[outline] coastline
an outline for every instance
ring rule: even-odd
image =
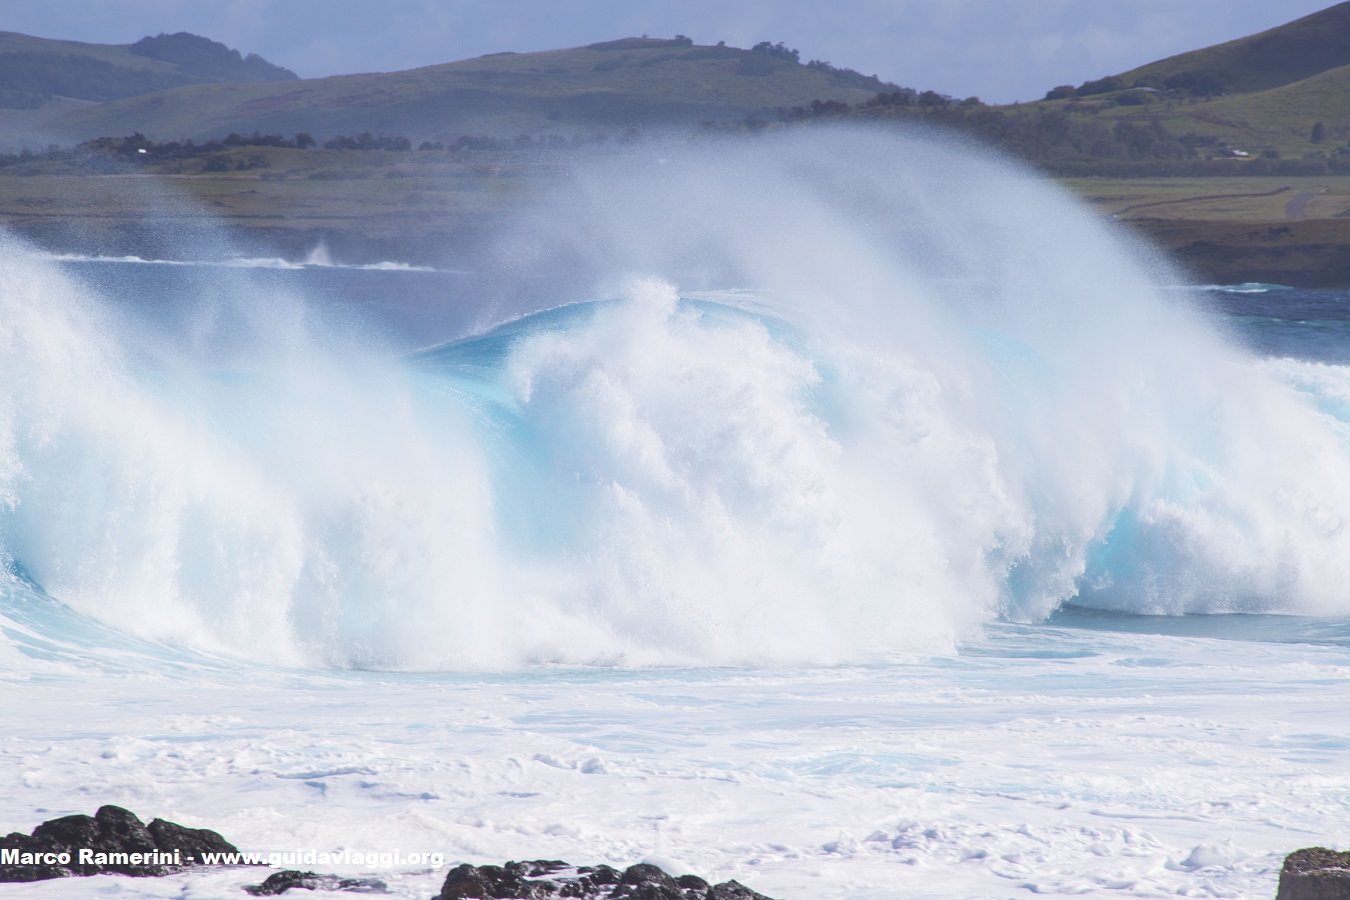
[[[118,218],[92,222],[69,218],[12,218],[4,224],[14,233],[47,253],[178,261],[201,261],[204,257],[182,253],[186,247],[214,247],[219,257],[277,258],[301,263],[321,246],[336,259],[355,266],[390,262],[441,269],[472,269],[484,257],[505,224],[505,216],[459,216],[385,217],[378,220],[319,224],[285,223],[251,224],[216,220],[206,216],[185,216],[167,230],[159,218]],[[1350,288],[1350,219],[1260,224],[1141,219],[1119,223],[1158,248],[1196,284],[1269,283],[1301,288]]]
[[[1350,219],[1326,219],[1261,223],[1141,219],[1122,223],[1164,251],[1198,283],[1222,284],[1265,283],[1304,288],[1350,288]]]

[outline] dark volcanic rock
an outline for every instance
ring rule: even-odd
[[[201,849],[235,852],[235,848],[214,831],[191,829],[157,819],[147,828],[132,812],[109,804],[100,808],[94,816],[72,815],[43,822],[29,835],[13,833],[0,840],[0,850],[9,851],[0,863],[0,882],[25,882],[64,877],[114,873],[135,876],[160,876],[194,863]]]
[[[625,870],[618,886],[609,895],[614,898],[624,898],[631,897],[637,900],[685,900],[674,878],[658,867],[650,864],[636,864]]]
[[[697,876],[687,874],[678,877],[676,881],[679,887],[687,891],[695,891],[700,897],[705,896],[710,889],[709,883]]]
[[[695,898],[686,898],[686,894],[672,877],[658,867],[648,864],[636,864],[625,870],[619,885],[608,896],[612,898],[630,898],[630,900],[703,900],[706,893]]]
[[[359,893],[387,893],[387,886],[384,882],[372,879],[344,879],[334,875],[322,875],[311,872],[303,872],[292,870],[284,870],[271,875],[259,885],[244,887],[245,892],[255,896],[275,896],[293,888],[329,891],[347,891]]]
[[[702,878],[691,875],[674,878],[659,868],[649,864],[636,864],[621,873],[609,866],[573,867],[558,861],[509,862],[502,866],[458,865],[448,874],[437,900],[460,900],[466,898],[501,900],[539,900],[543,898],[579,898],[583,900],[770,900],[733,880],[712,887]]]
[[[584,898],[606,895],[612,887],[620,883],[623,873],[607,865],[602,864],[594,867],[577,867],[575,879],[568,881],[560,881],[559,897]]]
[[[515,898],[519,900],[532,900],[554,896],[561,887],[551,880],[531,880],[570,868],[565,862],[541,861],[507,862],[503,867],[488,865],[477,867],[465,864],[458,866],[448,874],[438,900],[458,900],[462,898]],[[575,894],[563,896],[588,896]]]
[[[718,884],[711,889],[708,895],[709,900],[771,900],[765,896],[748,888],[736,881],[731,881]]]
[[[203,852],[232,853],[238,852],[236,848],[216,832],[206,829],[194,829],[156,818],[146,828],[153,838],[156,846],[162,850],[166,848],[179,850],[182,859],[200,860]]]
[[[1276,900],[1350,900],[1350,852],[1340,852],[1318,847],[1297,850],[1287,856],[1280,874],[1278,891]]]

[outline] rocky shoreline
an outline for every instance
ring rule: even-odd
[[[138,877],[160,876],[196,866],[206,853],[238,853],[237,849],[214,831],[189,828],[157,818],[146,825],[132,812],[116,806],[104,805],[93,816],[71,815],[43,822],[28,835],[16,832],[0,839],[0,882],[28,882],[58,878],[112,873]]]
[[[113,874],[135,877],[155,877],[207,866],[239,867],[237,848],[214,830],[188,828],[156,817],[147,826],[132,811],[106,804],[92,816],[72,815],[42,822],[29,834],[14,832],[0,839],[0,883],[31,882],[61,878]],[[672,876],[655,865],[639,863],[621,871],[608,865],[576,866],[557,860],[537,860],[478,866],[461,864],[450,870],[435,900],[575,898],[590,900],[772,900],[733,880],[715,885],[693,875]],[[270,875],[259,884],[241,888],[252,896],[277,896],[293,889],[379,894],[387,891],[383,881],[283,869]],[[233,856],[228,862],[215,861],[219,853]]]
[[[19,883],[111,873],[134,877],[157,877],[209,865],[239,867],[237,848],[215,831],[190,828],[158,818],[145,825],[132,811],[106,804],[92,816],[74,815],[44,821],[29,834],[14,832],[0,839],[0,883]],[[450,869],[435,900],[543,900],[569,898],[581,900],[772,900],[733,880],[713,885],[696,875],[673,876],[655,865],[639,863],[622,870],[607,865],[577,866],[558,860],[509,861],[500,866],[461,864]],[[1315,847],[1293,851],[1283,863],[1276,900],[1350,900],[1350,853]],[[294,889],[378,894],[387,892],[383,881],[283,869],[268,876],[260,884],[241,887],[252,896],[277,896]],[[233,855],[229,862],[212,862],[218,853]]]
[[[505,900],[539,900],[546,898],[608,898],[612,900],[771,900],[733,880],[713,885],[695,875],[672,876],[655,865],[637,864],[620,871],[606,865],[576,867],[556,861],[508,862],[502,867],[461,865],[451,870],[436,900],[461,900],[465,898],[499,898]]]
[[[1329,220],[1307,220],[1260,224],[1253,223],[1139,219],[1120,223],[1122,227],[1133,230],[1161,249],[1197,283],[1220,284],[1267,283],[1303,288],[1350,288],[1350,218]]]

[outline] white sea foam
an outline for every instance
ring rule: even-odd
[[[1350,700],[1347,648],[996,625],[963,656],[831,669],[549,670],[501,675],[330,673],[141,662],[140,671],[88,647],[44,661],[40,642],[23,668],[0,667],[0,713],[7,725],[0,751],[1,828],[27,831],[42,820],[115,802],[140,814],[218,830],[245,850],[265,853],[299,847],[445,852],[448,865],[540,858],[626,866],[650,857],[716,881],[732,878],[782,900],[860,900],[1017,897],[1048,893],[1111,897],[1272,897],[1282,856],[1296,847],[1350,843],[1344,815],[1350,728],[1339,713]],[[130,897],[226,897],[265,878],[267,870],[239,869],[144,880],[112,876],[0,887],[0,897],[83,898],[106,889]],[[438,891],[447,869],[327,866],[318,871],[381,878],[398,897],[427,898]]]

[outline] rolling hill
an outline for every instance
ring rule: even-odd
[[[61,133],[52,131],[51,124],[69,112],[105,102],[184,86],[214,82],[294,81],[298,76],[253,54],[245,56],[217,42],[188,33],[162,34],[125,45],[99,44],[47,39],[11,32],[0,32],[0,153],[45,146],[52,140],[61,140]]]
[[[1320,72],[1310,77],[1266,90],[1225,96],[1189,107],[1183,105],[1169,112],[1176,130],[1207,131],[1231,146],[1247,148],[1251,152],[1274,150],[1286,158],[1328,153],[1350,140],[1350,64]],[[1324,123],[1323,140],[1313,141],[1313,128],[1319,121]]]
[[[687,39],[666,40],[639,38],[605,42],[577,48],[533,53],[504,53],[405,71],[269,83],[201,84],[72,110],[53,123],[53,132],[66,141],[140,132],[156,140],[219,137],[229,132],[307,132],[320,137],[366,131],[406,135],[418,140],[477,135],[508,137],[524,133],[589,134],[602,130],[698,124],[708,120],[738,119],[820,99],[856,103],[896,86],[822,63],[801,64],[794,51],[766,44],[750,50],[724,46],[697,46]]]
[[[1061,146],[1050,158],[1087,160],[1093,158],[1126,161],[1157,160],[1254,159],[1293,161],[1339,160],[1350,153],[1350,2],[1342,2],[1316,13],[1254,35],[1170,57],[1115,75],[1092,80],[1076,88],[1061,85],[1048,93],[1045,100],[1001,110],[1022,121],[1054,114],[1067,116],[1068,130],[1083,134],[1074,147]],[[1151,147],[1139,146],[1122,156],[1109,138],[1120,138],[1122,129],[1150,129],[1158,135]]]
[[[220,43],[188,33],[162,34],[127,45],[108,45],[44,39],[11,32],[0,32],[0,108],[36,109],[54,97],[97,102],[108,101],[193,84],[213,82],[254,82],[296,80],[297,75],[251,54],[246,57]]]
[[[1177,55],[1117,75],[1124,87],[1145,86],[1156,88],[1195,87],[1229,94],[1261,91],[1293,83],[1333,68],[1350,65],[1350,2],[1342,2],[1329,8],[1263,32],[1213,46]]]
[[[1023,118],[1057,111],[1068,116],[1068,120],[1111,132],[1119,126],[1161,129],[1168,145],[1177,140],[1195,148],[1193,156],[1222,156],[1235,151],[1252,159],[1312,160],[1344,157],[1350,138],[1350,64],[1318,71],[1307,77],[1262,90],[1226,93],[1216,97],[1185,96],[1183,92],[1112,91],[1080,98],[1039,101],[1008,112]]]

